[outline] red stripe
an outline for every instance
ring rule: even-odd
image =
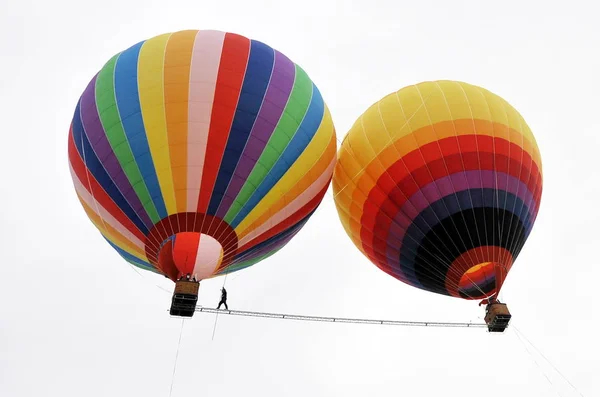
[[[373,217],[380,207],[387,208],[389,214],[396,215],[397,209],[406,202],[405,194],[408,198],[422,187],[440,178],[467,170],[495,170],[499,172],[503,172],[520,179],[534,194],[539,173],[537,167],[534,163],[532,173],[526,164],[531,164],[531,158],[516,145],[497,145],[494,153],[493,141],[505,141],[499,138],[490,137],[473,139],[472,135],[458,137],[461,141],[461,147],[472,152],[457,151],[456,138],[454,137],[439,141],[440,152],[438,142],[434,142],[412,152],[391,166],[388,170],[377,182],[378,188],[369,191],[369,200],[365,203],[365,207],[372,206],[376,208],[363,209],[363,218]],[[479,152],[475,151],[475,140],[479,141]],[[430,158],[430,162],[424,161],[423,157]],[[430,154],[437,152],[435,158]]]
[[[178,278],[179,272],[175,264],[173,257],[173,250],[172,241],[168,241],[161,249],[159,254],[157,263],[155,266],[164,274],[168,276],[168,278],[175,282]]]
[[[467,170],[493,170],[506,173],[519,179],[525,184],[535,197],[540,175],[535,163],[532,176],[526,164],[531,163],[531,158],[515,146],[511,146],[510,154],[513,158],[507,158],[508,150],[494,154],[488,152],[454,153],[448,155],[444,158],[438,158],[429,164],[425,164],[419,150],[410,153],[404,159],[397,162],[377,181],[378,188],[372,189],[364,205],[361,223],[367,228],[372,228],[381,221],[374,217],[381,212],[386,213],[393,218],[408,198],[415,193],[422,187],[440,178]],[[423,153],[429,153],[432,145],[438,146],[434,143],[422,148]],[[521,162],[521,152],[523,156],[523,162]],[[413,169],[408,170],[406,164]],[[455,141],[455,138],[447,138]]]
[[[387,263],[387,238],[392,220],[408,199],[422,187],[440,178],[466,170],[493,170],[506,173],[521,180],[528,187],[538,205],[541,189],[538,189],[541,176],[536,164],[532,162],[531,157],[518,146],[503,139],[480,135],[462,135],[462,136],[446,138],[420,147],[392,165],[388,170],[377,182],[377,188],[373,188],[363,206],[360,234],[364,249],[368,256],[377,258],[376,262]],[[527,164],[533,165],[531,171]]]
[[[173,249],[173,259],[178,270],[184,274],[191,274],[193,271],[197,254],[201,241],[201,234],[194,232],[183,232],[176,234]]]
[[[104,190],[94,177],[87,169],[80,154],[77,150],[74,140],[73,133],[71,124],[68,141],[68,157],[72,168],[82,184],[101,206],[105,209],[120,223],[128,230],[142,241],[145,241],[145,236],[116,204]]]
[[[210,126],[205,159],[197,209],[201,213],[206,213],[210,200],[230,131],[231,126],[239,98],[246,69],[250,47],[250,39],[235,34],[227,33],[224,40],[216,86]]]

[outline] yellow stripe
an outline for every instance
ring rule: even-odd
[[[345,231],[359,249],[364,253],[360,236],[361,225],[360,222],[360,217],[362,214],[362,204],[366,199],[366,195],[359,189],[355,189],[353,185],[349,185],[344,189],[339,189],[342,187],[336,185],[339,179],[339,176],[345,173],[344,169],[340,169],[334,178],[332,182],[334,186],[334,200],[338,213],[340,219]],[[349,179],[348,175],[345,177]]]
[[[337,208],[340,220],[347,234],[356,242],[355,233],[351,224],[350,209],[352,205],[352,193],[355,189],[353,178],[358,179],[360,175],[365,171],[360,171],[359,163],[355,161],[345,161],[343,162],[338,159],[334,173],[334,177],[332,181],[332,188],[334,196],[334,201]],[[344,153],[351,158],[355,155],[351,146],[346,143],[346,139],[339,150],[339,154]],[[360,247],[361,244],[356,245]]]
[[[89,206],[85,202],[77,192],[77,195],[87,215],[92,222],[101,233],[105,237],[120,248],[143,261],[147,261],[145,254],[141,250],[115,229],[113,227],[102,221],[101,217]]]
[[[370,164],[386,147],[416,131],[436,123],[447,121],[470,119],[487,120],[505,125],[519,133],[505,137],[523,148],[532,148],[530,153],[537,165],[541,166],[539,151],[532,133],[520,114],[500,97],[482,88],[463,83],[442,81],[437,83],[429,82],[407,87],[384,98],[370,107],[352,127],[344,144],[361,150],[354,152],[356,161],[361,164]],[[400,148],[401,156],[423,145],[450,136],[437,134],[418,134],[410,147]],[[346,154],[342,151],[340,155],[341,161],[345,161]]]
[[[149,146],[162,194],[168,214],[177,213],[170,157],[164,99],[164,67],[165,49],[171,34],[164,34],[148,40],[143,44],[139,54],[138,67],[138,78],[139,94],[143,119]]]
[[[176,198],[177,212],[186,212],[187,203],[188,135],[188,105],[190,78],[190,70],[193,48],[197,33],[194,29],[174,33],[169,40],[165,55],[164,83],[165,91],[164,97],[170,154],[174,190]]]
[[[501,137],[521,147],[532,156],[533,160],[541,170],[541,159],[535,138],[523,118],[513,107],[500,97],[482,88],[464,83],[448,81],[422,83],[407,87],[385,97],[370,107],[351,128],[340,149],[333,182],[334,192],[338,204],[347,211],[350,218],[360,216],[366,195],[374,186],[377,179],[395,162],[401,157],[423,145],[458,134],[476,134]],[[469,120],[477,120],[477,131],[469,124]],[[347,220],[349,229],[353,229],[351,220]],[[344,189],[344,194],[339,194],[339,189]]]
[[[347,210],[342,207],[336,205],[337,210],[338,208],[338,213],[341,219],[343,219],[342,224],[346,233],[354,244],[359,250],[363,255],[368,256],[362,245],[362,242],[360,238],[360,234],[355,232],[356,227],[360,227],[355,220],[351,220],[347,213]]]
[[[336,137],[333,123],[329,109],[325,105],[325,112],[321,123],[315,135],[302,153],[284,175],[236,228],[236,232],[239,236],[245,233],[246,229],[265,213],[271,211],[271,207],[280,199],[284,192],[292,191],[294,186],[310,171],[314,164],[318,162],[322,155],[331,156],[328,160],[331,161],[335,155],[335,151],[328,153],[325,152],[332,138]],[[318,175],[313,177],[313,180],[319,177]]]

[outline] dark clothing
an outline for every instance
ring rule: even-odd
[[[218,309],[220,309],[221,305],[225,305],[226,310],[228,310],[228,306],[226,301],[227,299],[227,293],[225,289],[223,287],[222,290],[221,299],[217,308]]]
[[[221,300],[219,303],[218,307],[216,308],[219,309],[220,309],[223,304],[225,305],[225,309],[228,310],[228,306],[225,300]]]

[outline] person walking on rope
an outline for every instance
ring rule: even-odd
[[[221,299],[217,308],[218,309],[220,309],[222,304],[226,305],[225,306],[225,309],[228,310],[227,299],[227,292],[224,287],[220,290],[222,291],[221,295]]]

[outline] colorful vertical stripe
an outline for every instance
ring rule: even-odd
[[[318,207],[330,182],[336,160],[335,132],[331,116],[319,91],[304,71],[281,53],[263,43],[232,33],[191,30],[165,34],[141,42],[112,57],[90,82],[77,104],[69,135],[69,161],[76,191],[89,217],[114,249],[129,263],[164,274],[174,280],[189,272],[200,279],[244,268],[271,255],[280,249],[297,233]]]

